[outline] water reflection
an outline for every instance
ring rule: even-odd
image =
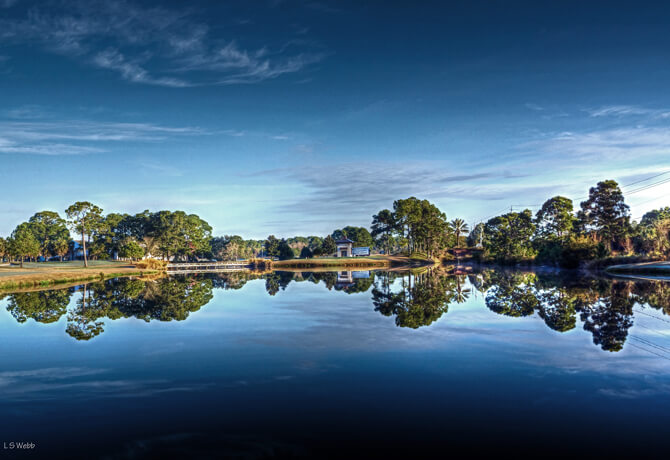
[[[293,283],[311,283],[325,286],[329,290],[350,294],[369,293],[374,311],[394,319],[396,326],[415,329],[430,325],[448,313],[450,306],[468,302],[474,292],[481,292],[486,308],[499,315],[519,318],[537,315],[552,330],[563,333],[580,327],[592,335],[594,344],[607,351],[616,352],[623,348],[633,324],[636,305],[660,310],[664,314],[670,314],[670,284],[660,281],[635,281],[569,276],[547,273],[491,270],[457,275],[438,270],[426,270],[420,273],[375,271],[305,272],[273,272],[268,274],[234,273],[169,277],[152,280],[120,279],[88,284],[77,288],[12,294],[7,296],[7,310],[17,322],[24,323],[31,319],[40,323],[54,323],[65,318],[65,332],[77,340],[89,340],[104,332],[105,321],[123,318],[135,318],[147,321],[182,321],[211,301],[214,289],[241,289],[250,280],[262,280],[269,295],[273,297]]]

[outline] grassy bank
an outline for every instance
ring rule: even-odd
[[[397,266],[415,266],[432,265],[436,262],[430,259],[400,256],[371,256],[367,257],[343,258],[322,258],[300,259],[294,259],[272,262],[272,269],[293,268],[304,268],[306,269],[317,268],[385,268]]]
[[[0,266],[0,290],[23,289],[37,287],[48,287],[57,285],[127,276],[140,276],[159,273],[159,271],[151,269],[140,269],[126,263],[102,261],[93,261],[88,268],[84,268],[81,262],[72,262],[26,263],[23,268],[16,266]]]

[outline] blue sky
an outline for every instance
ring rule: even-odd
[[[568,2],[552,5],[524,2],[351,2],[238,1],[218,2],[49,1],[0,0],[0,235],[8,235],[17,224],[42,208],[61,211],[76,200],[91,200],[109,212],[179,209],[198,214],[214,226],[215,234],[240,234],[249,237],[325,234],[344,225],[369,225],[371,215],[398,199],[413,195],[434,201],[450,217],[463,217],[471,224],[516,205],[537,205],[558,193],[579,201],[598,180],[615,179],[624,185],[670,170],[670,35],[670,10],[660,3]],[[670,182],[628,195],[633,218],[670,202]]]

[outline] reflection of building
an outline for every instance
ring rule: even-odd
[[[336,257],[351,257],[353,249],[353,241],[347,238],[340,238],[335,242],[337,246]]]
[[[366,279],[370,278],[370,271],[338,271],[337,274],[337,281],[335,285],[336,289],[346,289],[356,284],[356,280],[362,279]]]
[[[342,286],[347,285],[353,284],[353,272],[349,271],[340,271],[342,272],[337,272],[337,284]]]

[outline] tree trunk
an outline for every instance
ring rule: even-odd
[[[84,267],[86,268],[88,267],[86,250],[85,233],[86,232],[82,231],[82,242],[84,261]]]
[[[23,268],[24,256],[21,256],[20,259],[20,268]]]

